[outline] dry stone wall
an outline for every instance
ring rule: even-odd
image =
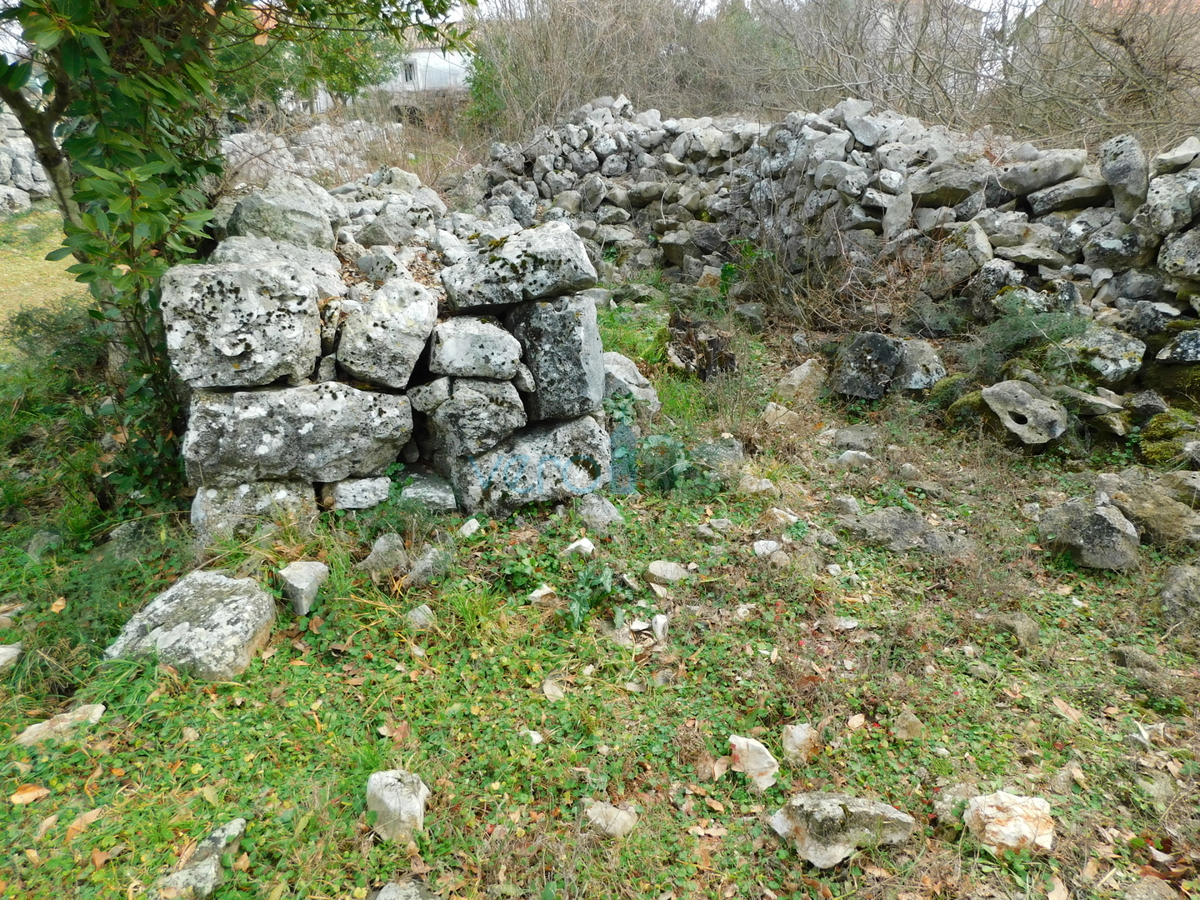
[[[1107,141],[1092,154],[1081,148],[1043,149],[986,132],[960,134],[851,98],[819,113],[795,112],[776,124],[730,119],[672,119],[609,96],[578,109],[559,127],[542,129],[522,144],[494,144],[490,163],[467,173],[457,190],[480,201],[479,212],[502,210],[522,224],[565,220],[588,244],[605,280],[614,283],[646,267],[661,268],[667,281],[718,287],[725,264],[739,261],[738,241],[748,241],[794,274],[836,271],[841,284],[863,288],[843,291],[842,320],[851,333],[835,361],[834,383],[859,385],[850,395],[876,398],[889,390],[927,388],[947,373],[922,337],[933,337],[1015,313],[1059,313],[1079,318],[1072,337],[1062,342],[1052,383],[1030,383],[1009,395],[1050,390],[1068,413],[1121,437],[1142,419],[1127,401],[1151,388],[1200,412],[1200,229],[1200,137],[1154,155],[1129,134]],[[878,332],[869,358],[854,353],[857,331]],[[891,342],[896,365],[880,366],[877,345]],[[760,299],[736,284],[729,294],[734,302]],[[912,375],[907,356],[918,359],[919,378]]]
[[[16,117],[0,104],[0,214],[8,214],[28,209],[32,201],[50,196],[50,187],[44,169],[36,160],[32,143],[24,135]]]
[[[174,267],[162,279],[161,302],[173,368],[193,391],[183,452],[189,481],[197,490],[192,520],[206,541],[236,532],[241,522],[272,507],[304,515],[322,502],[336,507],[363,508],[388,499],[395,463],[432,470],[410,494],[427,505],[504,513],[525,502],[566,499],[598,489],[610,478],[610,444],[600,416],[606,373],[593,299],[596,272],[583,241],[563,222],[522,229],[449,212],[437,195],[408,173],[393,168],[330,193],[296,175],[278,176],[236,204],[223,227],[228,234],[205,264]]]
[[[948,374],[933,344],[940,322],[1055,311],[1080,324],[1059,347],[1066,374],[1054,385],[1024,369],[979,393],[976,399],[1025,443],[1056,442],[1080,418],[1118,435],[1166,406],[1140,389],[1149,385],[1187,397],[1200,355],[1200,138],[1153,156],[1129,136],[1114,138],[1092,154],[1077,148],[1044,150],[986,133],[958,134],[852,99],[819,113],[794,112],[781,122],[664,118],[657,110],[635,111],[625,98],[600,98],[519,145],[494,144],[488,165],[472,168],[449,188],[453,213],[438,194],[401,169],[385,170],[328,192],[295,175],[280,175],[221,215],[225,238],[206,265],[176,268],[163,281],[163,303],[174,366],[195,392],[184,456],[197,494],[194,520],[229,527],[244,506],[366,505],[386,496],[391,463],[431,466],[446,483],[420,481],[424,502],[506,512],[527,501],[562,498],[596,489],[610,478],[609,441],[598,412],[605,395],[649,389],[630,361],[601,352],[594,305],[615,301],[612,292],[593,289],[599,277],[614,285],[647,268],[661,269],[666,281],[716,288],[740,240],[768,249],[793,274],[835,263],[844,277],[904,291],[908,308],[879,303],[845,311],[850,332],[832,363],[831,389],[859,397],[934,387]],[[1185,422],[1181,440],[1200,448],[1200,432]],[[734,303],[758,299],[733,286]]]

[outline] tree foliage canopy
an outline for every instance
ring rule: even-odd
[[[14,0],[0,10],[0,23],[18,31],[27,50],[19,59],[0,59],[0,97],[18,118],[50,180],[55,201],[63,213],[66,239],[56,258],[75,257],[71,272],[88,284],[96,303],[93,315],[126,344],[128,355],[121,391],[123,421],[118,432],[128,450],[125,487],[146,491],[157,480],[170,480],[183,410],[165,354],[165,338],[158,306],[157,281],[166,268],[190,256],[208,217],[203,179],[221,170],[217,129],[221,68],[214,50],[242,43],[269,53],[273,45],[313,43],[327,33],[338,36],[324,46],[342,66],[333,68],[334,89],[370,75],[361,46],[382,35],[395,40],[412,30],[425,39],[454,45],[464,37],[445,21],[455,0]],[[255,59],[251,57],[241,78],[253,82]]]

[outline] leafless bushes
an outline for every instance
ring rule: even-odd
[[[751,7],[729,0],[714,8],[698,0],[492,0],[482,6],[475,30],[479,56],[474,96],[490,111],[490,123],[507,136],[526,134],[536,125],[561,120],[571,109],[598,95],[625,93],[639,108],[657,107],[674,115],[736,113],[767,118],[798,108],[820,110],[847,96],[865,97],[887,107],[963,130],[987,124],[1024,137],[1052,140],[1070,135],[1080,142],[1095,142],[1120,131],[1140,131],[1148,143],[1161,145],[1200,128],[1200,2],[1196,0],[1047,0],[1037,7],[1028,0],[1002,0],[981,11],[957,0],[757,0]]]

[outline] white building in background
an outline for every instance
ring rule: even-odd
[[[416,48],[411,50],[394,78],[379,87],[384,90],[399,92],[415,92],[465,89],[468,64],[467,54],[456,51],[445,51],[435,48]]]

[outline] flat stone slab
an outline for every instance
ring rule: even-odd
[[[267,640],[276,615],[274,598],[251,579],[233,579],[216,572],[196,571],[185,576],[133,617],[105,653],[107,658],[134,658],[155,654],[161,662],[191,671],[199,679],[212,681],[233,679],[245,670],[258,650]]]
[[[291,388],[250,392],[220,393],[198,392],[193,396],[188,432],[182,448],[190,484],[196,485],[230,485],[269,480],[331,483],[354,477],[376,477],[395,461],[412,432],[411,408],[407,397],[359,390],[337,382]]]

